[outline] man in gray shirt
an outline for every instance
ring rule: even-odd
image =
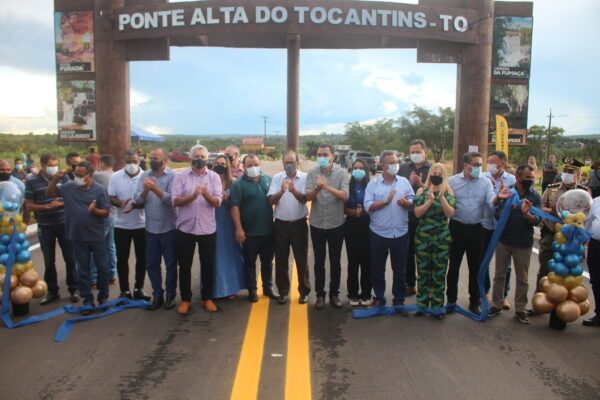
[[[342,304],[339,298],[339,292],[341,273],[340,261],[345,231],[344,226],[345,221],[344,206],[349,194],[349,177],[345,170],[333,164],[334,155],[332,145],[324,144],[318,148],[317,157],[318,166],[311,170],[308,174],[306,184],[306,195],[307,201],[312,201],[312,205],[309,219],[315,262],[314,266],[315,282],[315,288],[317,296],[315,307],[323,310],[325,302],[325,266],[326,246],[329,245],[330,277],[330,285],[329,290],[330,304],[336,308],[341,308]]]

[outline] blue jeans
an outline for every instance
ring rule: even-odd
[[[393,274],[393,282],[392,289],[394,305],[403,304],[405,299],[406,269],[408,250],[409,237],[408,233],[398,238],[386,238],[378,235],[370,230],[371,260],[371,278],[376,299],[385,305],[385,293],[386,287],[385,274],[387,258],[389,253],[391,261]]]
[[[109,295],[108,284],[108,270],[107,247],[105,241],[93,241],[91,242],[73,241],[74,253],[79,275],[79,290],[85,304],[93,304],[93,295],[91,291],[91,273],[90,269],[91,265],[90,260],[92,256],[97,269],[97,285],[99,292],[97,298],[99,302],[107,299]]]
[[[162,287],[161,258],[164,258],[166,269],[166,283],[165,281],[167,300],[172,300],[176,297],[177,279],[177,262],[175,250],[176,234],[176,229],[160,234],[154,234],[146,231],[146,250],[147,270],[149,278],[151,282],[154,297],[163,297],[164,291]]]
[[[107,248],[107,252],[109,272],[109,279],[115,279],[117,272],[117,267],[116,248],[114,238],[114,217],[107,217],[107,224],[105,227],[105,235]],[[94,257],[90,257],[90,275],[92,284],[95,284],[97,280],[97,273],[93,258]]]
[[[65,231],[65,225],[64,224],[46,225],[38,225],[38,237],[43,256],[45,266],[44,279],[48,285],[48,292],[57,294],[59,290],[56,265],[56,256],[55,252],[56,248],[56,242],[58,242],[62,252],[66,270],[66,282],[70,293],[77,291],[78,280],[76,267],[73,252],[73,244],[66,238]]]

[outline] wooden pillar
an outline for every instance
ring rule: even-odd
[[[463,163],[462,158],[463,154],[468,151],[470,145],[478,146],[479,151],[483,154],[485,164],[487,158],[491,78],[494,2],[493,0],[465,0],[465,6],[476,10],[479,16],[478,20],[471,28],[478,32],[478,44],[464,46],[457,69],[456,122],[455,120],[454,153],[454,172],[461,172]]]
[[[111,154],[117,159],[116,168],[121,168],[123,164],[123,156],[125,151],[131,147],[129,67],[126,58],[126,45],[113,40],[114,24],[113,10],[124,5],[124,0],[94,0],[95,22],[95,56],[96,78],[96,130],[99,153]]]
[[[300,34],[289,34],[287,40],[287,128],[287,148],[290,150],[297,150],[299,146],[299,109],[300,63]]]

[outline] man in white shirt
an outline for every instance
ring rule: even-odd
[[[120,290],[120,298],[130,298],[146,300],[151,299],[143,291],[146,269],[145,242],[145,216],[143,205],[136,205],[134,201],[135,192],[142,174],[137,153],[129,151],[124,155],[125,167],[112,175],[109,182],[108,191],[111,203],[116,209],[114,224],[114,231],[117,259],[117,267]],[[129,258],[132,240],[134,244],[136,259],[135,283],[133,297],[130,291],[129,280]]]
[[[585,228],[593,234],[588,244],[588,252],[587,263],[590,276],[590,280],[595,301],[595,316],[587,320],[582,321],[584,326],[593,327],[600,327],[600,197],[595,197],[592,207],[585,222]]]
[[[305,304],[310,290],[309,271],[307,267],[308,235],[308,227],[306,219],[308,215],[305,192],[307,174],[298,170],[299,159],[297,153],[289,150],[284,156],[283,161],[284,171],[280,172],[273,176],[267,196],[270,204],[274,206],[274,215],[276,279],[276,283],[279,294],[278,304],[283,304],[287,302],[290,288],[289,269],[289,250],[291,245],[296,265],[299,282],[300,304]]]

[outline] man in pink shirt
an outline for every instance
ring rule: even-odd
[[[198,243],[201,272],[201,295],[203,308],[210,312],[217,312],[217,307],[212,300],[212,286],[214,270],[214,261],[216,241],[216,229],[215,208],[220,206],[222,199],[222,185],[219,175],[207,168],[208,158],[208,151],[203,145],[195,145],[190,149],[191,161],[191,167],[177,174],[172,183],[171,194],[172,203],[178,210],[176,225],[177,230],[176,241],[179,270],[180,293],[182,301],[177,310],[178,314],[187,314],[191,306],[191,270],[195,248]]]

